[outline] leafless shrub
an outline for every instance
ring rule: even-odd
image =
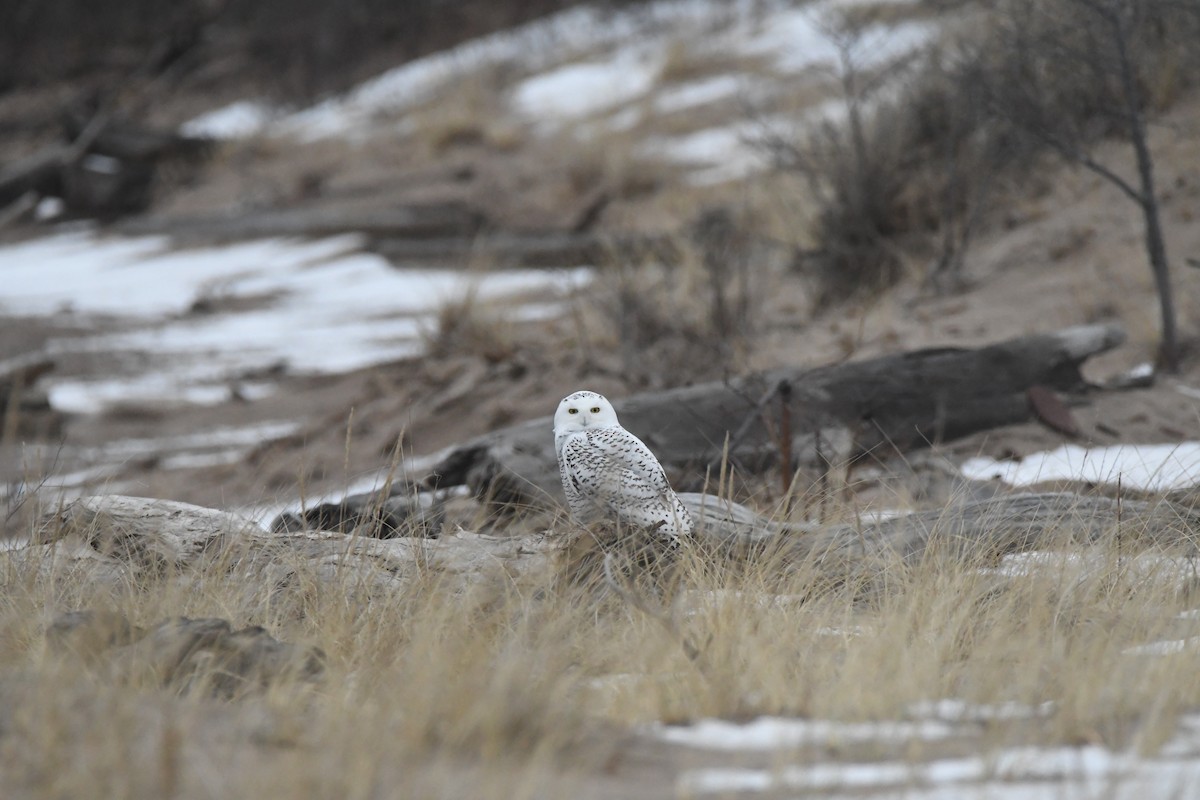
[[[445,303],[438,311],[433,327],[424,334],[427,352],[434,357],[442,358],[453,355],[476,355],[491,363],[497,363],[510,358],[516,349],[515,332],[513,324],[502,317],[496,309],[488,309],[474,291],[467,293],[463,298]]]
[[[632,385],[660,387],[720,376],[735,369],[761,328],[760,307],[766,296],[777,257],[754,233],[753,219],[724,206],[705,209],[668,242],[641,255],[614,254],[615,264],[602,275],[600,307],[613,334],[620,354],[622,372]]]
[[[1103,137],[1144,135],[1147,115],[1164,107],[1194,83],[1198,60],[1191,44],[1200,33],[1200,10],[1172,0],[1133,4],[1125,0],[1017,0],[1000,4],[961,4],[962,23],[927,52],[883,73],[862,67],[862,31],[851,26],[827,32],[841,56],[837,73],[844,119],[817,125],[798,138],[773,137],[764,142],[780,167],[802,174],[819,207],[813,234],[815,246],[804,261],[817,277],[825,300],[837,300],[892,284],[901,276],[906,257],[930,253],[927,277],[940,287],[958,279],[970,241],[1010,186],[1026,180],[1048,152],[1095,169],[1091,146]],[[1122,189],[1145,208],[1154,191],[1145,181],[1124,182]]]
[[[1069,163],[1080,165],[1108,181],[1137,206],[1142,216],[1144,242],[1160,305],[1159,364],[1171,372],[1178,368],[1178,334],[1168,259],[1156,185],[1154,157],[1148,139],[1151,115],[1197,81],[1193,76],[1200,62],[1193,45],[1200,34],[1200,6],[1168,0],[1060,0],[1053,2],[1008,1],[995,12],[991,36],[976,50],[976,58],[982,67],[980,88],[993,118],[1021,132]],[[1106,137],[1128,141],[1136,168],[1134,177],[1127,177],[1116,164],[1106,163],[1096,154],[1095,143]]]
[[[857,293],[875,291],[891,285],[901,276],[903,263],[897,239],[921,226],[922,212],[913,195],[910,179],[917,163],[902,137],[889,124],[890,104],[875,104],[892,74],[863,69],[860,62],[864,43],[860,28],[829,28],[827,34],[839,53],[837,76],[844,119],[825,119],[812,126],[796,140],[773,136],[764,142],[780,168],[799,172],[819,206],[813,233],[816,248],[809,258],[822,295],[818,302],[843,300]]]

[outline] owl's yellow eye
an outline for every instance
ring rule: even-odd
[[[568,413],[571,414],[577,414],[579,409],[572,407],[568,409]]]
[[[598,407],[593,407],[590,409],[591,413],[598,413],[600,412],[600,408]]]

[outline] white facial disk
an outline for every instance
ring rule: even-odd
[[[554,418],[554,432],[556,436],[588,429],[620,427],[617,416],[610,402],[600,394],[588,391],[580,391],[567,396],[560,402]]]

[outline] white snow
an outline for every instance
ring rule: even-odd
[[[757,29],[746,38],[741,50],[748,54],[771,56],[777,69],[785,72],[798,73],[820,65],[836,66],[844,48],[855,69],[864,70],[880,67],[914,50],[929,40],[934,29],[933,25],[923,22],[909,22],[888,26],[873,26],[852,37],[839,34],[831,14],[846,2],[818,2],[778,10],[763,19]]]
[[[871,789],[871,798],[964,798],[979,797],[1027,800],[1031,798],[1130,798],[1188,796],[1185,789],[1200,780],[1200,762],[1163,759],[1142,760],[1131,754],[1116,753],[1094,745],[1077,748],[1014,748],[980,756],[934,760],[926,763],[897,761],[793,766],[774,771],[732,768],[715,768],[686,771],[677,780],[676,791],[683,796],[744,792],[788,791],[799,792],[848,790],[846,796],[859,796],[860,790]]]
[[[364,240],[354,234],[311,241],[277,238],[174,251],[164,237],[104,237],[88,232],[61,234],[0,248],[0,312],[23,315],[72,313],[85,321],[92,316],[116,319],[122,329],[111,334],[53,339],[46,348],[52,356],[76,353],[136,353],[132,367],[105,371],[103,376],[49,377],[45,381],[54,407],[86,414],[123,401],[169,401],[204,404],[225,402],[236,386],[241,395],[263,396],[270,384],[244,378],[280,365],[296,372],[322,375],[343,372],[416,354],[438,308],[471,294],[479,302],[510,300],[501,312],[509,319],[541,318],[557,310],[557,301],[587,278],[589,270],[519,270],[474,274],[467,271],[396,268],[380,256],[359,251]],[[187,313],[201,299],[212,300],[217,312]],[[248,301],[249,308],[221,312],[221,301]]]
[[[23,450],[23,458],[30,476],[46,475],[44,481],[39,477],[29,477],[26,483],[0,488],[0,496],[12,497],[35,486],[40,490],[55,490],[63,499],[84,494],[87,487],[95,488],[118,473],[126,462],[153,459],[160,470],[192,468],[232,463],[258,444],[292,434],[300,428],[298,421],[276,420],[241,426],[210,426],[194,433],[156,437],[122,439],[99,446],[76,446],[68,444],[26,444]],[[67,473],[55,473],[54,468],[61,458],[78,467]],[[110,483],[104,490],[116,493],[118,485]]]
[[[741,724],[715,719],[702,720],[690,726],[658,726],[652,729],[654,735],[668,742],[689,747],[718,750],[769,750],[795,748],[804,746],[884,740],[889,741],[905,741],[913,739],[932,740],[945,739],[955,734],[954,727],[939,721],[930,720],[912,721],[844,722],[840,721],[762,717],[747,723]]]
[[[662,68],[673,46],[726,56],[769,59],[779,75],[757,74],[750,84],[761,88],[822,65],[835,69],[839,52],[834,36],[835,12],[860,0],[823,0],[804,4],[779,0],[660,0],[634,8],[615,11],[601,3],[576,7],[415,60],[385,72],[350,91],[294,113],[282,113],[254,100],[244,100],[202,114],[184,125],[185,132],[225,139],[260,134],[292,136],[305,140],[335,137],[362,139],[376,133],[395,136],[401,113],[422,103],[434,102],[456,81],[486,74],[490,89],[506,95],[512,111],[546,131],[607,111],[628,112],[647,97],[654,113],[667,114],[745,93],[747,80],[738,75],[716,75],[681,86],[660,86]],[[867,29],[850,45],[857,69],[876,68],[921,46],[934,33],[933,23],[907,22]],[[622,114],[613,123],[628,126],[635,116]]]
[[[734,74],[723,74],[685,84],[659,92],[654,107],[661,113],[671,113],[709,104],[735,96],[745,91],[745,87],[751,82],[748,77]]]
[[[979,569],[981,573],[1013,578],[1040,574],[1052,576],[1066,585],[1078,585],[1090,579],[1111,577],[1118,562],[1116,554],[1098,549],[1080,552],[1030,551],[1005,555],[998,566]],[[1181,591],[1193,586],[1200,573],[1200,560],[1190,556],[1143,552],[1132,555],[1122,555],[1119,560],[1119,573],[1123,581],[1142,583],[1148,587],[1159,586]]]
[[[224,139],[244,138],[265,132],[276,115],[266,103],[249,100],[240,100],[223,107],[201,114],[181,126],[181,133],[190,136]]]
[[[768,162],[766,151],[757,144],[770,134],[783,133],[779,126],[791,126],[779,120],[755,120],[714,128],[705,129],[673,137],[652,137],[642,144],[640,151],[648,156],[667,159],[679,163],[691,165],[699,169],[692,176],[692,184],[704,185],[741,178],[765,167]]]
[[[1054,713],[1056,707],[1054,703],[1047,701],[1034,706],[1013,701],[1009,701],[996,704],[973,704],[956,698],[946,698],[938,700],[913,704],[908,709],[908,714],[912,717],[920,719],[935,719],[947,722],[980,722],[1047,717]]]
[[[797,795],[820,791],[822,797],[918,798],[925,800],[983,797],[1010,800],[1107,797],[1128,800],[1145,797],[1176,797],[1200,780],[1200,761],[1194,759],[1200,742],[1200,717],[1182,716],[1175,733],[1155,757],[1143,757],[1133,751],[1117,752],[1099,746],[982,748],[977,755],[927,760],[891,760],[871,762],[838,762],[825,757],[813,764],[796,764],[790,756],[774,769],[715,767],[687,770],[679,775],[675,789],[678,796],[767,793]],[[970,731],[961,724],[1046,716],[1055,710],[1049,703],[1032,706],[1015,703],[978,706],[949,698],[914,707],[915,711],[933,714],[946,722],[845,724],[825,721],[764,718],[745,725],[708,720],[687,728],[658,726],[650,731],[658,737],[683,746],[734,752],[790,751],[806,744],[819,747],[836,743],[950,738]],[[921,724],[938,726],[932,729],[913,727]]]
[[[1200,442],[1189,441],[1176,444],[1133,445],[1087,448],[1076,445],[1065,445],[1050,451],[1032,454],[1016,461],[999,461],[985,457],[971,458],[961,465],[963,477],[973,480],[997,479],[1014,486],[1025,486],[1045,481],[1082,481],[1099,484],[1120,485],[1134,490],[1163,491],[1200,485]]]
[[[1156,371],[1154,365],[1150,362],[1143,362],[1130,369],[1125,373],[1126,377],[1133,379],[1147,379],[1153,377]]]
[[[1122,652],[1127,655],[1141,655],[1158,656],[1200,652],[1200,637],[1190,637],[1185,639],[1167,640],[1161,640],[1128,648]]]
[[[245,448],[292,434],[299,428],[299,423],[292,421],[270,421],[247,426],[215,426],[196,433],[154,438],[133,438],[121,440],[101,448],[91,448],[81,451],[85,458],[103,455],[109,457],[135,458],[158,452],[173,452],[203,450],[223,450],[238,447]]]
[[[630,101],[646,93],[654,84],[661,66],[658,60],[641,54],[620,51],[612,59],[569,65],[532,77],[517,86],[513,93],[513,103],[521,113],[536,121],[568,120],[588,116]]]
[[[359,135],[371,123],[433,98],[450,83],[473,73],[499,72],[503,66],[532,77],[608,51],[618,60],[646,53],[647,42],[662,44],[672,38],[694,38],[721,21],[757,16],[764,4],[759,0],[662,0],[635,8],[616,12],[599,4],[575,7],[512,29],[471,40],[456,47],[409,62],[369,80],[344,95],[280,119],[272,130],[306,139]]]
[[[54,196],[47,196],[40,199],[37,204],[34,211],[34,218],[40,222],[47,222],[62,216],[66,209],[65,203],[61,198]]]

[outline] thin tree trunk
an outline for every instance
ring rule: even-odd
[[[1148,144],[1146,125],[1140,94],[1129,51],[1132,36],[1129,25],[1118,10],[1113,11],[1109,21],[1112,25],[1119,61],[1119,67],[1128,116],[1127,121],[1132,144],[1135,152],[1140,185],[1140,203],[1144,219],[1144,240],[1159,300],[1161,335],[1158,359],[1160,368],[1168,372],[1176,372],[1178,368],[1178,339],[1176,319],[1167,253],[1162,229],[1153,168],[1153,158]]]

